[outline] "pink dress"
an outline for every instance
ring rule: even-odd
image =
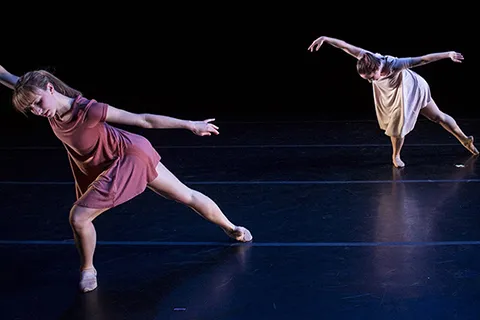
[[[55,134],[62,142],[66,148],[75,183],[76,195],[76,204],[84,207],[108,209],[126,202],[144,191],[149,183],[157,177],[156,167],[161,157],[146,138],[114,127],[105,122],[108,104],[102,103],[79,96],[75,100],[71,108],[72,116],[66,123],[53,118],[48,119]]]

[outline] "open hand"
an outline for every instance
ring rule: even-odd
[[[314,51],[312,50],[318,51],[319,49],[322,45],[324,41],[324,37],[323,36],[318,38],[309,46],[308,50],[312,52]]]
[[[220,133],[218,131],[219,127],[215,125],[210,123],[211,122],[215,120],[216,119],[206,119],[208,120],[200,121],[192,121],[192,127],[191,131],[195,134],[201,136],[209,136],[213,133],[217,135]]]
[[[450,51],[449,54],[449,58],[453,61],[459,63],[461,63],[464,58],[462,54],[454,51]]]

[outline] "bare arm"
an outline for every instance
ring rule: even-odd
[[[108,106],[106,121],[109,122],[135,126],[152,129],[186,129],[191,131],[195,134],[201,136],[215,134],[219,135],[218,127],[208,122],[216,120],[214,119],[210,119],[202,121],[196,121],[184,120],[162,115],[151,114],[147,113],[139,114],[133,113],[117,108],[110,106]]]
[[[18,77],[8,72],[5,68],[0,65],[0,83],[11,89],[14,89],[14,87],[17,81],[18,81]]]
[[[449,51],[447,52],[434,53],[416,57],[412,57],[410,61],[410,67],[415,67],[423,65],[440,60],[446,59],[450,59],[455,62],[460,63],[461,63],[463,59],[463,55],[454,51]]]
[[[318,38],[310,45],[308,49],[312,52],[314,51],[312,50],[318,51],[321,46],[324,42],[329,44],[332,46],[340,49],[352,56],[358,59],[360,59],[362,55],[366,50],[365,50],[361,48],[350,44],[342,40],[324,36]]]

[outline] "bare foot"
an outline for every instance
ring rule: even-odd
[[[469,136],[467,140],[462,143],[466,149],[470,151],[472,154],[477,155],[480,153],[474,145],[474,140],[473,136]]]
[[[405,164],[400,158],[400,156],[394,156],[396,157],[392,157],[393,163],[395,167],[399,168],[403,168],[405,165]]]
[[[236,226],[233,231],[228,231],[224,230],[227,235],[232,238],[238,241],[243,242],[247,242],[252,241],[253,238],[249,230],[245,228],[240,226]]]
[[[91,291],[93,291],[97,286],[97,271],[93,268],[89,268],[91,269],[82,270],[81,273],[80,281],[79,286],[80,290],[85,293]]]

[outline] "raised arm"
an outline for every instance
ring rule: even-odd
[[[18,77],[8,72],[5,68],[0,65],[0,83],[13,90],[16,83],[18,79]]]
[[[106,121],[109,122],[135,126],[152,129],[186,129],[192,131],[195,135],[204,136],[211,135],[212,133],[218,135],[218,127],[209,122],[216,120],[214,119],[209,119],[202,121],[196,121],[184,120],[162,115],[145,113],[141,114],[134,113],[110,106],[108,106]]]
[[[461,63],[462,62],[464,58],[462,54],[454,51],[446,51],[448,52],[433,53],[421,56],[415,57],[410,58],[410,66],[408,67],[415,67],[423,65],[440,60],[447,59],[449,59],[448,58],[457,63]]]
[[[313,43],[309,46],[308,51],[309,49],[312,53],[314,51],[312,50],[318,51],[321,46],[324,42],[329,44],[334,47],[338,48],[344,51],[350,55],[358,59],[360,59],[362,55],[366,50],[363,49],[359,47],[354,46],[342,40],[324,36],[322,36],[313,41]]]

